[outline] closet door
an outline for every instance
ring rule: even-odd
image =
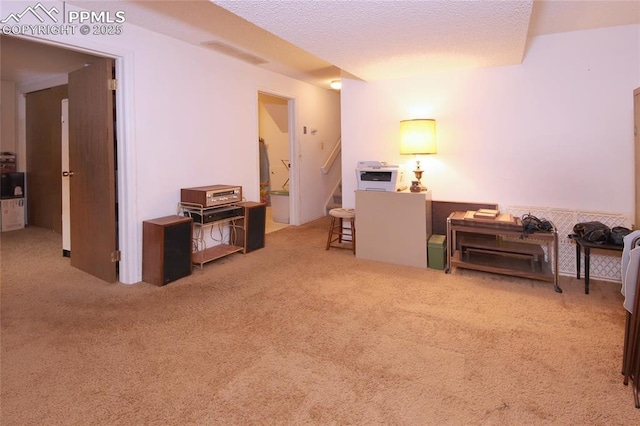
[[[26,167],[27,221],[29,225],[51,230],[58,233],[62,233],[62,223],[61,216],[62,208],[61,179],[61,140],[62,136],[61,111],[61,100],[67,97],[67,86],[63,85],[26,94]]]

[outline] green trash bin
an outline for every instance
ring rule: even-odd
[[[429,238],[428,243],[428,267],[433,269],[444,270],[446,262],[446,236],[442,235],[434,234]]]

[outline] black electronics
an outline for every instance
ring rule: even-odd
[[[202,215],[198,212],[192,210],[185,213],[185,214],[192,218],[195,223],[204,224],[236,217],[242,217],[244,212],[243,208],[238,206],[228,206],[224,207],[214,208],[202,210]]]
[[[206,186],[181,189],[181,202],[198,204],[205,208],[209,207],[237,203],[242,201],[242,186],[224,185],[209,185],[211,186]]]
[[[10,173],[1,173],[0,198],[4,199],[9,198],[24,198],[24,173],[20,172],[14,172]]]
[[[391,182],[393,171],[362,171],[360,174],[360,178],[362,181],[385,182]]]

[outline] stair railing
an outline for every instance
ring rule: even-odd
[[[322,165],[321,170],[323,174],[328,174],[335,162],[341,152],[341,137],[339,137],[337,142],[327,160],[323,166]]]

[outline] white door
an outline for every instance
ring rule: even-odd
[[[71,248],[70,237],[70,197],[69,184],[70,186],[68,171],[69,173],[69,125],[68,120],[69,114],[68,103],[68,99],[63,99],[61,103],[62,105],[62,129],[61,152],[61,164],[62,175],[61,179],[62,185],[62,246],[64,255],[69,256]]]
[[[640,229],[640,87],[634,90],[634,135],[635,165],[635,218],[634,229]]]

